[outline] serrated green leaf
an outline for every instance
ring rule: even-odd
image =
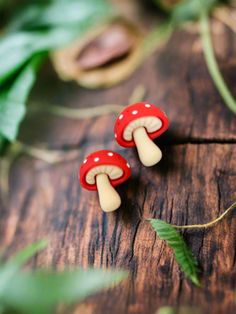
[[[71,271],[67,270],[62,272],[50,271],[38,271],[30,273],[17,273],[14,277],[8,284],[0,298],[0,302],[6,307],[10,307],[24,314],[43,314],[52,313],[53,308],[59,303],[64,303],[68,304],[76,301],[80,301],[97,292],[113,285],[117,284],[128,275],[122,271],[111,271],[95,269],[80,270]]]
[[[26,105],[25,103],[29,93],[36,79],[36,73],[39,62],[41,59],[41,57],[36,57],[18,74],[14,81],[12,85],[6,87],[0,90],[0,136],[4,137],[10,141],[13,141],[17,136],[20,123],[24,117],[26,112]]]
[[[179,232],[173,227],[169,224],[161,220],[157,219],[150,219],[149,221],[159,237],[163,240],[165,240],[169,246],[173,249],[176,260],[185,274],[194,284],[199,285],[197,263],[191,252],[187,246],[183,238]]]

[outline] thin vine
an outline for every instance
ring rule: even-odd
[[[203,45],[203,50],[206,62],[208,69],[213,81],[217,88],[220,94],[228,108],[233,112],[236,113],[236,101],[227,86],[219,69],[214,52],[210,33],[209,20],[208,15],[204,12],[202,12],[199,22],[200,22],[200,32]]]
[[[32,110],[42,110],[55,115],[66,118],[71,119],[85,119],[98,117],[113,113],[118,114],[126,107],[125,105],[113,104],[106,104],[99,106],[94,107],[78,108],[70,108],[63,106],[52,105],[52,104],[46,106],[42,106],[35,103],[31,109]],[[138,102],[143,100],[146,94],[146,89],[144,85],[138,84],[134,89],[127,103],[133,103]]]
[[[198,229],[207,228],[211,227],[222,220],[230,211],[236,208],[236,201],[228,207],[220,216],[213,220],[207,223],[202,224],[184,225],[178,226],[180,225],[172,225],[174,228],[179,229]]]

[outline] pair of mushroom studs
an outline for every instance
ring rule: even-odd
[[[169,123],[166,114],[154,105],[144,102],[140,102],[129,106],[121,112],[115,123],[114,131],[116,140],[118,144],[124,147],[132,147],[136,146],[141,163],[148,167],[156,164],[162,159],[162,152],[152,140],[156,138],[166,131]],[[83,187],[89,190],[97,190],[101,208],[106,212],[110,212],[115,210],[120,207],[121,203],[120,197],[114,187],[126,181],[131,176],[131,168],[129,163],[119,154],[115,152],[107,150],[100,150],[88,155],[84,160],[80,168],[80,182]]]

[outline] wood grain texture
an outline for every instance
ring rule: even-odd
[[[48,238],[50,243],[47,249],[34,258],[31,265],[43,267],[87,266],[124,268],[130,271],[129,279],[114,289],[91,298],[73,310],[74,313],[91,314],[153,314],[161,305],[186,306],[191,306],[199,313],[236,313],[236,274],[235,270],[236,256],[236,217],[234,211],[220,223],[209,230],[185,231],[184,237],[199,262],[201,270],[202,288],[193,287],[184,277],[174,259],[172,251],[157,237],[145,218],[159,218],[174,224],[189,224],[206,222],[216,217],[236,199],[236,117],[225,108],[209,77],[195,34],[183,31],[176,33],[167,45],[153,55],[129,80],[108,90],[89,91],[78,87],[73,83],[64,84],[58,80],[50,67],[46,63],[30,101],[77,107],[97,106],[107,103],[127,104],[127,100],[136,85],[142,83],[147,87],[147,101],[159,104],[167,113],[171,120],[170,130],[157,141],[163,150],[163,160],[154,168],[141,167],[134,149],[124,150],[114,142],[113,135],[114,115],[78,121],[60,118],[44,113],[30,114],[22,125],[20,139],[28,143],[47,143],[51,148],[76,149],[79,154],[78,159],[55,166],[49,166],[41,161],[22,156],[15,163],[11,173],[11,203],[8,209],[1,207],[0,232],[0,245],[8,247],[8,254],[37,239]],[[77,173],[79,166],[86,154],[101,148],[115,150],[125,156],[132,165],[133,174],[130,180],[118,188],[122,201],[122,207],[115,213],[107,215],[100,210],[96,193],[82,190],[77,182]],[[221,68],[230,86],[235,94],[236,65],[234,53],[236,44],[231,33],[222,28],[215,36],[217,53]]]
[[[12,174],[12,179],[15,192],[11,210],[5,213],[5,218],[1,227],[1,241],[13,250],[35,239],[50,238],[50,246],[34,260],[36,266],[54,265],[60,269],[67,265],[126,268],[130,271],[130,280],[108,293],[93,299],[94,313],[151,313],[162,304],[200,305],[207,310],[209,299],[216,313],[235,310],[234,302],[235,296],[234,290],[236,277],[235,270],[235,236],[236,220],[233,212],[224,221],[208,231],[189,231],[184,233],[185,238],[198,260],[202,270],[202,289],[193,287],[185,278],[174,261],[172,252],[158,238],[144,218],[155,217],[175,224],[200,223],[211,220],[220,214],[235,198],[236,163],[233,157],[236,153],[236,146],[228,144],[187,144],[163,147],[165,159],[153,170],[141,167],[133,151],[122,152],[132,165],[134,170],[132,179],[118,189],[123,201],[120,210],[110,215],[103,214],[99,207],[96,193],[81,190],[77,183],[76,170],[83,158],[83,153],[78,161],[55,167],[47,167],[42,163],[23,158],[17,164]],[[88,144],[82,152],[86,153],[95,147]],[[114,302],[118,303],[114,310]]]

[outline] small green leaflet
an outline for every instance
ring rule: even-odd
[[[20,123],[24,117],[26,110],[25,103],[29,93],[36,79],[36,73],[41,57],[37,56],[27,65],[23,69],[17,76],[12,84],[7,88],[0,89],[0,135],[12,142],[16,137],[18,132],[18,128]]]
[[[48,270],[38,270],[31,272],[20,271],[20,269],[26,261],[46,246],[45,241],[40,241],[25,248],[14,256],[5,264],[0,264],[0,275],[1,279],[0,286],[0,310],[16,311],[17,313],[32,314],[49,314],[54,313],[55,307],[61,303],[68,304],[83,300],[85,298],[101,290],[119,283],[119,282],[127,277],[127,273],[123,271],[93,269],[81,270],[83,269],[65,270],[60,272]]]
[[[187,277],[196,285],[200,286],[198,275],[197,263],[191,252],[187,246],[179,232],[173,227],[169,224],[161,220],[157,219],[150,219],[149,221],[156,232],[160,239],[165,240],[169,246],[173,249],[176,260]]]

